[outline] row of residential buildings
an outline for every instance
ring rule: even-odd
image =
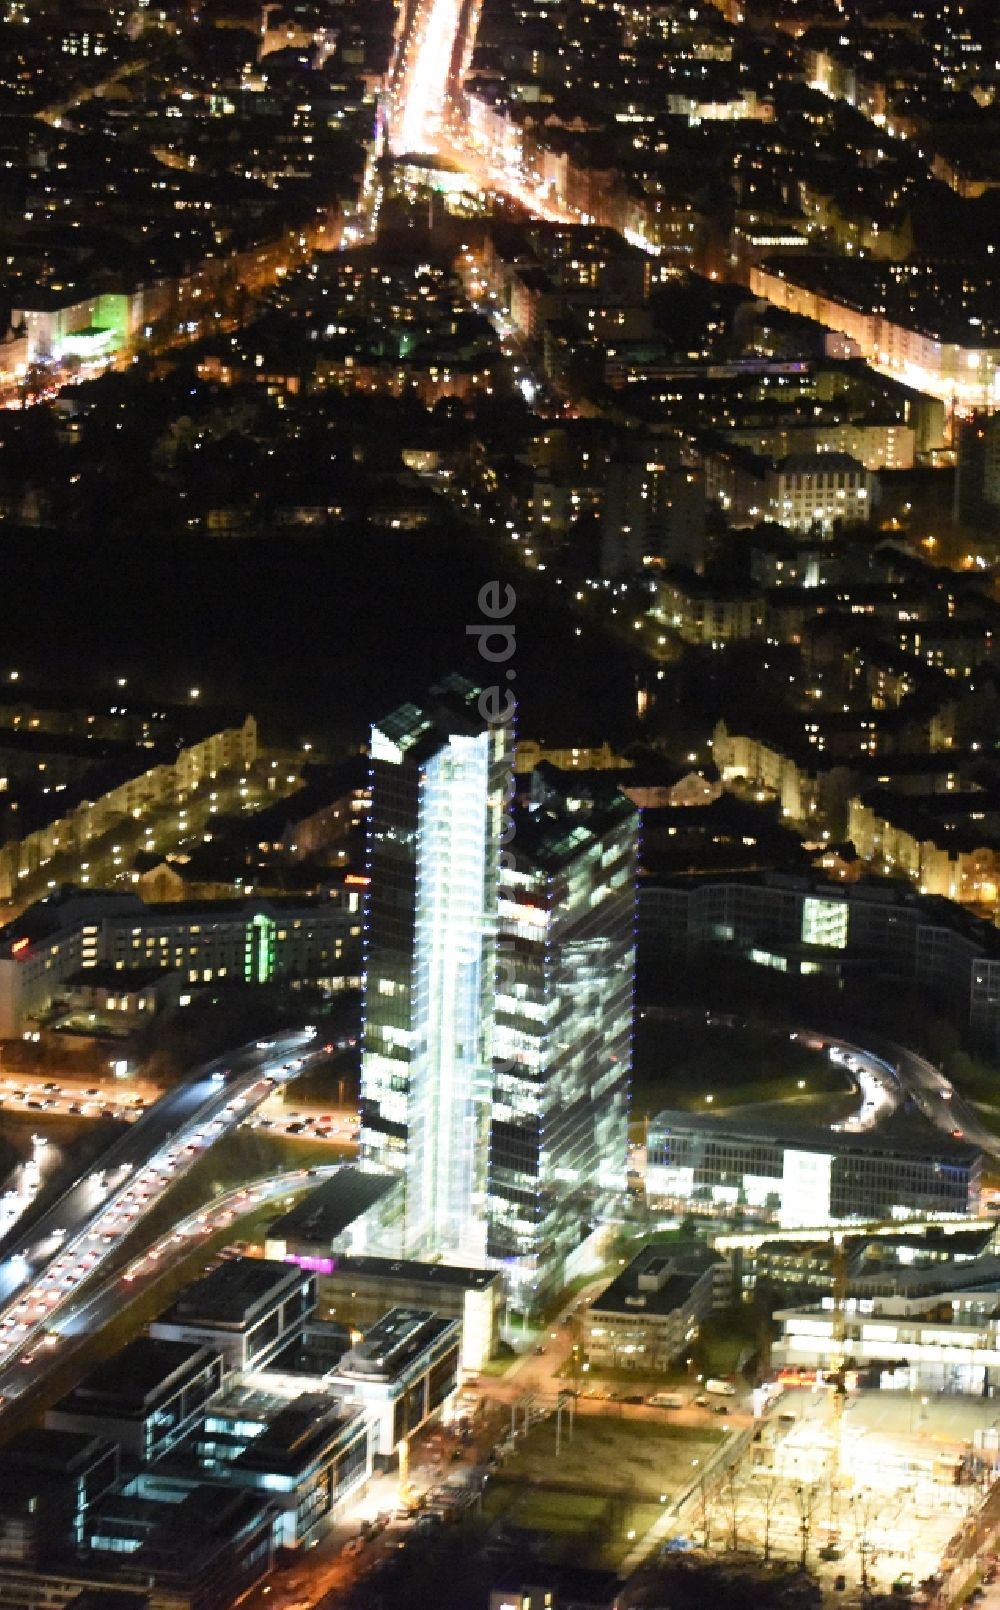
[[[993,917],[1000,889],[1000,844],[994,784],[989,774],[978,771],[978,751],[931,746],[925,754],[894,754],[882,736],[882,721],[872,716],[869,741],[856,756],[811,741],[824,729],[821,721],[799,741],[751,732],[734,733],[720,723],[713,738],[713,756],[724,784],[744,788],[779,805],[782,815],[810,832],[850,842],[860,861],[875,872],[908,881],[920,894],[940,896]]]
[[[86,855],[87,848],[118,825],[131,824],[159,808],[184,803],[203,783],[246,771],[257,758],[257,726],[249,714],[237,725],[226,725],[187,741],[157,745],[148,739],[131,738],[104,750],[89,739],[47,737],[41,743],[37,729],[17,730],[0,743],[7,772],[31,773],[32,789],[19,812],[19,799],[8,783],[5,817],[5,840],[0,847],[0,899],[15,899],[27,880],[38,877],[58,857]]]
[[[206,309],[224,309],[234,298],[237,285],[241,295],[258,293],[273,285],[314,251],[335,248],[340,233],[337,212],[326,209],[314,219],[291,226],[277,238],[260,241],[247,248],[206,258],[188,273],[125,290],[77,296],[50,291],[11,309],[8,331],[0,342],[0,387],[9,388],[25,385],[31,370],[49,365],[64,372],[71,361],[84,368],[99,368],[164,341],[183,339],[201,328]]]
[[[940,322],[930,323],[922,310],[924,300],[937,293],[945,310],[952,304],[951,282],[956,274],[948,265],[924,264],[911,301],[909,271],[894,264],[884,276],[885,284],[875,285],[852,264],[842,275],[827,261],[797,257],[765,260],[750,270],[750,290],[783,310],[806,317],[848,338],[856,352],[877,370],[899,378],[915,388],[966,408],[996,407],[996,376],[1000,369],[1000,343],[977,318],[975,339],[958,332],[958,320],[943,311]],[[878,311],[880,296],[888,311]],[[855,292],[854,279],[863,282]]]

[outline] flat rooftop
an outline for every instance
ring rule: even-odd
[[[702,1248],[661,1246],[656,1245],[642,1250],[631,1262],[591,1304],[591,1313],[618,1313],[639,1318],[644,1315],[665,1316],[673,1312],[687,1300],[697,1285],[714,1266],[723,1264],[720,1256]]]
[[[399,1374],[448,1330],[453,1329],[457,1332],[458,1321],[439,1317],[430,1310],[397,1307],[392,1309],[367,1331],[363,1340],[345,1355],[338,1366],[337,1374],[349,1378],[390,1380]]]
[[[140,1336],[98,1366],[55,1406],[57,1411],[85,1414],[109,1414],[120,1419],[139,1416],[147,1410],[150,1400],[171,1386],[173,1380],[216,1356],[213,1349],[202,1344]]]
[[[66,1472],[93,1449],[108,1446],[90,1432],[41,1427],[27,1427],[4,1444],[2,1460],[4,1466],[58,1473]]]
[[[278,1300],[305,1278],[297,1267],[271,1260],[242,1257],[223,1262],[183,1291],[171,1308],[160,1317],[161,1322],[173,1324],[201,1324],[218,1328],[239,1330],[269,1302]]]
[[[251,1441],[236,1462],[241,1469],[293,1473],[321,1453],[336,1433],[363,1416],[359,1408],[345,1406],[339,1399],[320,1393],[304,1393],[281,1408],[268,1423],[261,1435]]]
[[[298,1204],[271,1224],[267,1236],[291,1244],[328,1251],[334,1239],[400,1184],[395,1176],[362,1171],[348,1165],[318,1185]]]
[[[334,1259],[334,1273],[343,1276],[375,1281],[398,1281],[427,1286],[429,1293],[434,1289],[463,1289],[477,1291],[485,1291],[500,1284],[502,1275],[498,1271],[438,1263],[425,1263],[418,1260],[369,1255],[345,1256]]]
[[[259,1533],[268,1513],[266,1496],[206,1482],[189,1493],[179,1503],[158,1504],[157,1526],[138,1551],[129,1557],[129,1565],[139,1572],[153,1574],[166,1580],[196,1583],[209,1564],[218,1564],[219,1551]]]

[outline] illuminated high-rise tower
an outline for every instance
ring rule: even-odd
[[[601,1221],[620,1212],[625,1189],[635,961],[635,900],[638,811],[617,786],[592,775],[587,781],[544,763],[533,773],[530,803],[516,812],[500,878],[499,955],[489,1181],[489,1257],[505,1271],[511,1300],[521,1309],[534,1309],[564,1283],[567,1259]]]
[[[369,881],[365,928],[365,1014],[362,1067],[361,1146],[366,1161],[402,1174],[404,1185],[403,1247],[407,1255],[445,1253],[480,1262],[485,1254],[486,1188],[495,985],[497,878],[506,789],[511,768],[509,728],[483,719],[478,688],[453,676],[433,689],[422,705],[405,705],[373,728],[371,742],[372,802],[368,840]]]

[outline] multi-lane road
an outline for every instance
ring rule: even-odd
[[[124,1300],[132,1301],[147,1289],[160,1283],[177,1259],[197,1249],[257,1207],[270,1202],[289,1201],[310,1184],[332,1177],[343,1165],[338,1163],[251,1179],[177,1221],[123,1269],[96,1283],[91,1280],[84,1295],[67,1305],[51,1324],[52,1346],[57,1348],[87,1335],[95,1334],[121,1312]]]
[[[965,1100],[933,1063],[910,1050],[891,1042],[886,1042],[886,1051],[894,1057],[902,1087],[925,1116],[938,1128],[949,1132],[956,1138],[965,1139],[989,1156],[1000,1157],[1000,1137],[985,1126],[972,1104]]]
[[[95,1085],[79,1075],[48,1077],[44,1075],[17,1074],[7,1077],[0,1086],[0,1109],[32,1119],[44,1131],[46,1121],[59,1118],[110,1119],[134,1124],[163,1094],[156,1084],[131,1077]],[[300,1110],[289,1110],[280,1092],[262,1106],[249,1112],[244,1121],[246,1127],[343,1146],[357,1139],[358,1112],[353,1106],[317,1107],[304,1104]]]
[[[860,1113],[835,1128],[871,1128],[899,1104],[899,1097],[908,1098],[930,1123],[956,1140],[963,1140],[992,1157],[1000,1157],[1000,1137],[984,1125],[972,1104],[963,1098],[934,1062],[899,1044],[873,1035],[867,1047],[846,1042],[842,1037],[804,1031],[798,1036],[818,1048],[825,1047],[834,1059],[846,1065],[861,1087],[864,1102]],[[898,1086],[898,1095],[893,1095],[893,1085]]]
[[[47,1355],[64,1316],[78,1305],[80,1293],[115,1252],[116,1242],[139,1226],[163,1195],[220,1136],[243,1122],[249,1111],[269,1099],[276,1087],[303,1070],[320,1053],[313,1030],[303,1030],[252,1046],[205,1066],[154,1104],[94,1162],[89,1171],[57,1200],[18,1225],[0,1248],[0,1395],[9,1403],[35,1384],[48,1366]]]

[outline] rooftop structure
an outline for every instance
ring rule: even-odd
[[[695,1341],[701,1321],[728,1298],[729,1278],[725,1261],[704,1247],[655,1245],[646,1246],[616,1278],[587,1307],[583,1329],[585,1350],[592,1364],[643,1371],[667,1369],[678,1356]]]
[[[345,1261],[343,1255],[370,1244],[379,1245],[397,1236],[402,1193],[398,1176],[365,1171],[346,1165],[330,1178],[319,1183],[302,1200],[268,1226],[266,1246],[268,1257],[292,1261],[319,1274],[327,1274]]]
[[[429,1310],[394,1308],[378,1321],[341,1361],[339,1373],[348,1378],[388,1380],[399,1374],[424,1351],[429,1342],[454,1330],[453,1322],[441,1319]]]

